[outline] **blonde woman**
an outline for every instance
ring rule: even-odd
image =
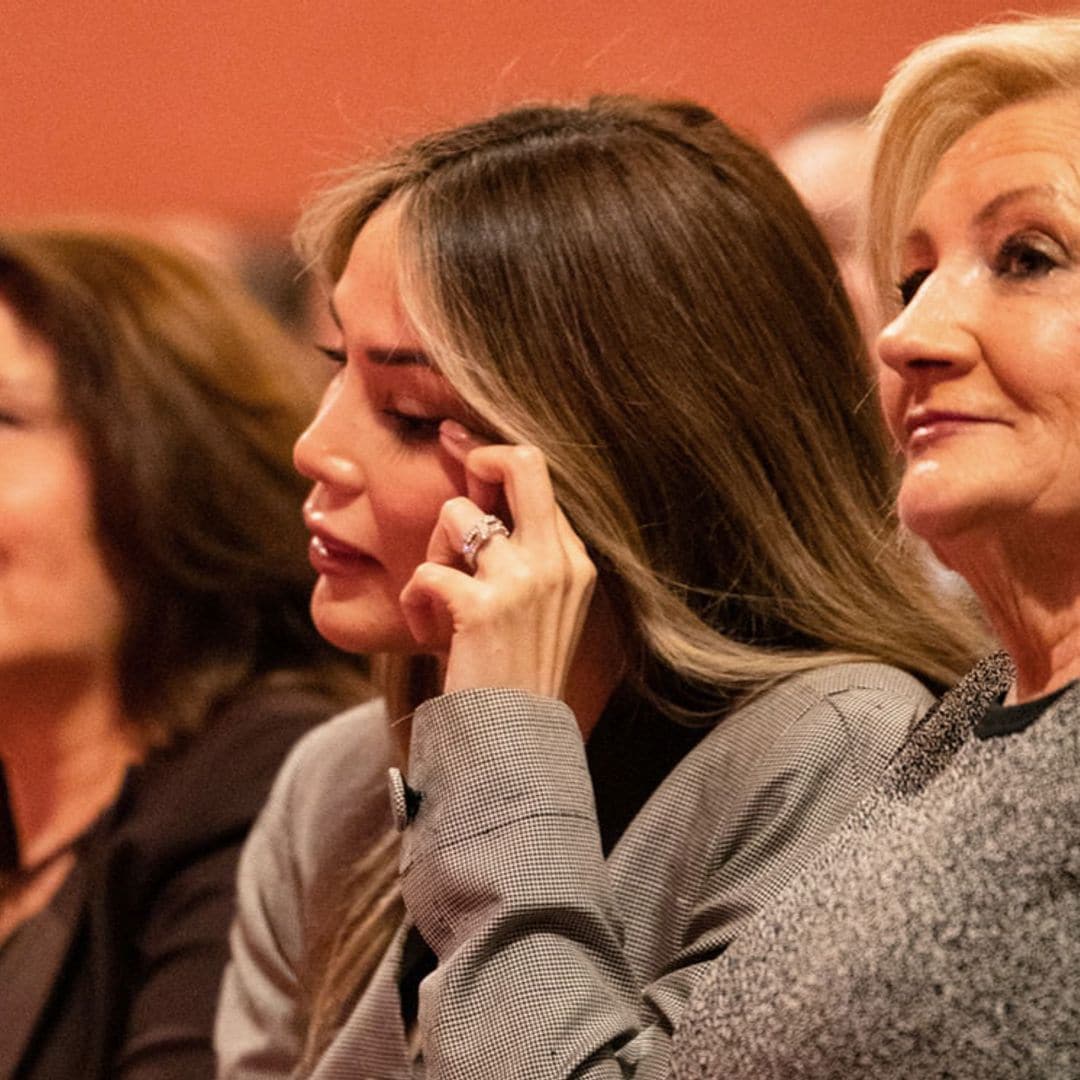
[[[920,725],[887,773],[882,792],[861,807],[781,901],[755,922],[705,980],[687,1015],[674,1058],[678,1077],[1054,1077],[1080,1076],[1080,576],[1076,540],[1080,523],[1080,19],[1046,19],[989,26],[926,44],[900,66],[877,108],[879,143],[873,193],[873,246],[879,286],[895,317],[879,338],[881,394],[885,415],[908,461],[898,499],[901,518],[971,585],[1007,652],[980,664]]]
[[[217,1028],[222,1072],[229,1076],[659,1076],[667,1070],[669,1036],[702,969],[854,805],[939,687],[967,663],[969,645],[950,629],[880,512],[891,494],[890,455],[867,398],[857,327],[822,238],[770,160],[698,106],[604,97],[582,107],[528,107],[421,140],[387,161],[351,174],[313,206],[301,231],[305,249],[330,275],[339,337],[327,350],[340,368],[295,456],[313,486],[306,509],[318,579],[311,608],[320,631],[343,648],[381,653],[384,704],[333,721],[291,758],[243,862],[240,915]],[[388,806],[381,774],[395,761]]]

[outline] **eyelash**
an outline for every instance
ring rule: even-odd
[[[327,346],[317,345],[317,350],[325,356],[329,361],[338,366],[344,366],[348,357],[344,350]]]
[[[1063,265],[1066,259],[1064,252],[1057,256],[1043,249],[1038,238],[1023,234],[1007,238],[1000,248],[993,265],[994,273],[1006,279],[1022,281],[1040,278]],[[902,304],[906,307],[914,297],[922,284],[931,273],[931,269],[921,268],[906,276],[897,286]],[[1058,248],[1055,241],[1045,237],[1041,242]]]
[[[383,409],[383,415],[388,418],[401,442],[410,446],[420,446],[438,441],[439,430],[443,417],[433,417],[419,416],[398,411],[394,409]]]
[[[995,272],[1006,278],[1021,280],[1043,277],[1061,265],[1061,260],[1042,248],[1042,244],[1057,246],[1055,242],[1047,238],[1020,235],[1008,238],[1002,245],[994,266]],[[1019,269],[1014,268],[1018,262],[1025,264]]]
[[[399,440],[405,445],[417,447],[437,441],[439,437],[439,430],[443,417],[431,417],[407,413],[391,408],[386,408],[381,411],[391,424]],[[344,366],[348,360],[346,350],[317,344],[316,348],[331,362],[337,366]]]
[[[929,275],[931,271],[925,268],[914,271],[899,282],[897,287],[902,305],[906,307],[914,297],[919,288]]]

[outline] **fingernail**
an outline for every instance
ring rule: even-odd
[[[444,419],[440,425],[439,431],[440,435],[455,444],[464,447],[476,441],[471,432],[457,421],[450,419]]]

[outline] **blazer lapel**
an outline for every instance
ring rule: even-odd
[[[78,860],[49,906],[9,937],[1,952],[3,977],[0,981],[0,1015],[3,1019],[4,1034],[0,1041],[0,1076],[14,1076],[54,987],[59,981],[61,969],[66,959],[80,923],[85,893],[86,876],[84,863]]]

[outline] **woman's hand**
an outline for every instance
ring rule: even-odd
[[[445,420],[440,429],[442,446],[465,466],[467,495],[445,502],[428,546],[427,561],[419,565],[401,595],[402,608],[412,634],[421,645],[437,648],[448,640],[444,691],[493,686],[518,688],[543,696],[562,697],[589,606],[597,571],[556,502],[544,456],[535,446],[486,445],[456,422]],[[462,550],[466,534],[486,515],[502,505],[508,510],[512,536],[493,535],[477,550],[475,574],[468,574]]]

